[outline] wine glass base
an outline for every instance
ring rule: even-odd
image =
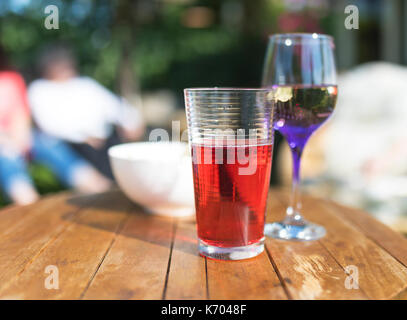
[[[265,235],[269,237],[277,239],[306,241],[315,240],[322,238],[327,233],[324,227],[314,224],[308,222],[302,225],[295,225],[287,224],[283,222],[276,222],[274,223],[269,223],[265,225]]]

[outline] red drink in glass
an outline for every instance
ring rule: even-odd
[[[209,245],[217,247],[237,247],[255,244],[264,239],[265,210],[271,170],[272,144],[253,146],[246,145],[232,146],[216,146],[192,144],[193,167],[197,223],[199,239]],[[248,166],[256,166],[249,174],[242,174],[242,169],[248,169]],[[245,161],[240,158],[239,154],[244,155]],[[220,162],[215,159],[220,156]]]
[[[273,122],[274,108],[272,90],[257,88],[192,88],[184,90],[189,142],[191,146],[197,223],[199,253],[205,257],[221,260],[240,260],[254,257],[264,252],[264,233],[265,211],[270,175],[273,144]]]

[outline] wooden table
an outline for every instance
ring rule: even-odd
[[[0,298],[7,299],[355,299],[375,299],[406,298],[407,276],[407,240],[363,212],[347,208],[328,201],[305,197],[303,202],[304,214],[309,219],[327,227],[327,236],[319,241],[301,242],[266,240],[266,252],[254,258],[243,261],[225,262],[206,259],[198,255],[194,221],[154,217],[143,212],[142,208],[131,203],[117,190],[108,193],[88,196],[81,196],[65,193],[46,197],[34,205],[23,207],[9,207],[0,211]],[[281,218],[286,205],[288,193],[280,190],[271,190],[267,212],[268,220],[273,221]],[[349,290],[344,283],[352,284],[356,277],[354,266],[358,268],[358,282]]]

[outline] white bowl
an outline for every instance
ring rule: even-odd
[[[145,207],[151,213],[168,216],[188,216],[194,214],[194,198],[192,168],[192,164],[188,149],[188,144],[180,142],[139,142],[135,143],[127,143],[111,147],[108,151],[110,161],[114,175],[119,186],[126,196],[135,202]]]

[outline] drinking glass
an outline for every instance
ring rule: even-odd
[[[300,165],[302,153],[309,138],[329,117],[334,109],[337,95],[336,76],[336,70],[334,56],[334,39],[328,35],[314,34],[277,34],[270,37],[265,60],[262,87],[272,88],[275,105],[275,115],[274,128],[280,132],[288,143],[291,150],[293,162],[292,179],[292,190],[290,203],[286,211],[286,216],[283,221],[267,224],[265,230],[266,235],[275,238],[283,239],[312,240],[319,239],[325,235],[325,228],[307,221],[301,216],[300,187]]]
[[[198,237],[200,254],[211,258],[225,260],[238,260],[256,256],[264,250],[264,229],[266,202],[269,186],[273,145],[273,107],[270,90],[263,89],[198,88],[200,89],[184,89],[189,141],[191,147]]]

